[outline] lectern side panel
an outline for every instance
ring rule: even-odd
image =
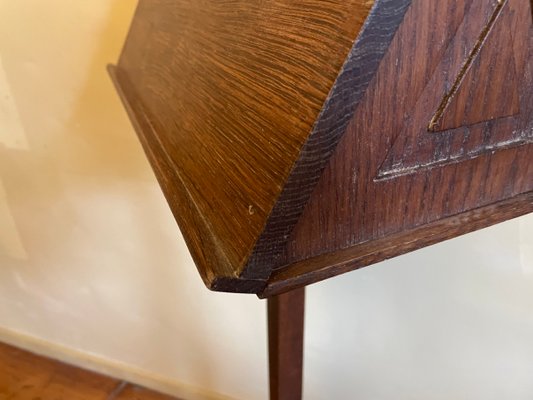
[[[137,97],[131,104],[139,104],[144,118],[153,132],[146,144],[147,148],[158,148],[157,153],[166,158],[166,169],[156,169],[156,174],[166,174],[167,198],[186,195],[196,213],[223,257],[223,262],[232,266],[232,276],[237,277],[245,264],[273,206],[361,27],[374,1],[362,0],[322,1],[316,0],[294,1],[282,0],[250,1],[140,0],[116,73],[128,88],[122,92]],[[201,237],[195,226],[181,223],[181,228],[185,236]],[[190,241],[198,253],[205,251],[200,240]],[[183,188],[171,193],[173,180]],[[269,272],[264,270],[258,279],[267,277]]]
[[[362,100],[290,238],[285,265],[340,252],[355,252],[362,247],[374,249],[365,265],[434,242],[425,235],[442,220],[462,225],[461,229],[438,233],[438,241],[503,220],[495,217],[474,221],[479,209],[499,212],[498,204],[506,204],[505,220],[532,210],[530,194],[533,190],[533,24],[530,0],[506,0],[438,1],[414,0],[373,81]],[[371,246],[375,241],[389,250]],[[407,242],[398,238],[403,234],[408,236]],[[397,243],[395,251],[389,251],[392,243]]]

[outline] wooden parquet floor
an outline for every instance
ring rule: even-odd
[[[161,394],[115,379],[67,365],[57,361],[35,355],[25,351],[0,343],[0,400],[178,400],[178,399]]]

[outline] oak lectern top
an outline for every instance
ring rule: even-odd
[[[140,0],[120,61],[110,72],[206,286],[213,290],[252,293],[268,297],[533,211],[533,20],[530,0],[233,0]]]

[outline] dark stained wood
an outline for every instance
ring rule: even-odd
[[[443,219],[436,222],[376,240],[363,243],[334,252],[321,255],[292,264],[275,272],[272,276],[267,287],[260,297],[270,297],[348,272],[415,250],[489,226],[529,213],[533,211],[533,191],[516,198]]]
[[[206,285],[213,290],[252,293],[268,298],[271,399],[301,399],[304,291],[307,285],[533,211],[533,13],[531,0],[337,0],[195,1],[141,0],[119,64],[109,70]]]
[[[316,120],[373,2],[366,0],[321,1],[317,0],[290,1],[286,0],[248,1],[141,0],[114,76],[139,134],[206,284],[214,289],[227,290],[243,271],[296,159]],[[249,269],[245,277],[247,281],[237,283],[249,287],[258,279],[265,281],[272,269]]]
[[[524,73],[522,63],[520,72],[516,70],[512,31],[513,25],[513,15],[504,0],[493,5],[493,12],[480,34],[473,49],[454,80],[451,88],[445,95],[441,101],[438,109],[429,125],[429,129],[433,131],[443,131],[501,118],[515,115],[520,112],[519,88],[519,75]],[[514,27],[514,36],[528,36],[528,23]]]
[[[399,129],[384,123],[380,126],[367,126],[366,129],[387,129],[392,148],[385,142],[386,157],[379,168],[377,179],[392,179],[400,175],[417,173],[427,169],[475,158],[499,149],[517,147],[532,141],[533,137],[530,117],[532,108],[531,93],[531,78],[527,76],[533,65],[525,63],[530,59],[530,44],[516,48],[514,41],[509,42],[509,33],[518,38],[531,39],[531,21],[528,17],[528,2],[524,0],[507,0],[500,4],[497,0],[485,1],[464,2],[468,9],[451,42],[443,47],[443,54],[434,70],[428,71],[427,76],[419,75],[413,76],[414,82],[404,81],[399,90],[414,90],[416,80],[426,85],[420,93],[411,92],[406,101],[412,108],[401,107],[391,117],[402,122]],[[434,114],[448,94],[448,86],[453,92],[454,84],[479,43],[480,33],[487,29],[487,25],[491,26],[487,39],[480,44],[481,49],[474,65],[470,68],[459,86],[459,93],[452,97],[449,107],[444,110],[444,121],[434,121]],[[440,123],[459,128],[433,135],[428,133],[428,127],[432,130],[438,130]],[[517,87],[521,87],[521,104],[517,106]],[[497,17],[494,25],[489,25],[495,9]],[[510,80],[512,72],[516,68],[518,80]],[[520,113],[514,117],[495,119],[504,116],[517,114],[520,108]],[[417,23],[432,25],[431,21],[422,20]],[[433,47],[431,42],[416,45]],[[527,17],[516,19],[517,13]],[[408,59],[404,56],[401,62],[408,63]],[[390,52],[401,50],[391,47]],[[480,62],[484,65],[477,71]],[[474,124],[466,125],[470,119]],[[485,115],[487,122],[481,121]],[[499,108],[499,114],[493,111]],[[443,33],[448,28],[442,27]]]
[[[178,399],[135,386],[122,381],[70,366],[51,359],[35,355],[17,348],[0,343],[0,399],[19,400],[144,400],[178,400]]]
[[[270,365],[270,400],[297,400],[302,398],[303,360],[304,326],[305,294],[305,289],[298,289],[268,299],[269,360]]]
[[[206,285],[213,290],[252,293],[270,296],[530,212],[533,187],[533,21],[530,0],[400,0],[300,1],[230,2],[155,1],[141,0],[118,66],[109,69]]]
[[[290,234],[301,215],[331,155],[352,117],[356,106],[361,99],[374,75],[409,5],[412,0],[375,0],[373,8],[338,77],[307,141],[304,145],[281,194],[270,215],[263,232],[256,244],[248,263],[248,268],[245,272],[246,277],[251,271],[269,271],[283,264],[283,255]]]
[[[298,273],[303,273],[297,286],[343,272],[532,211],[530,194],[533,190],[533,35],[530,2],[526,0],[506,0],[477,57],[487,70],[461,82],[475,95],[462,107],[454,106],[459,114],[457,121],[463,121],[468,112],[475,119],[494,108],[492,102],[498,101],[486,86],[487,74],[492,75],[496,89],[504,84],[499,81],[514,64],[517,82],[508,82],[510,94],[518,86],[520,105],[517,115],[494,119],[489,114],[485,115],[489,120],[441,132],[428,132],[429,124],[443,97],[452,85],[498,5],[497,0],[454,1],[454,8],[447,2],[431,2],[414,0],[366,93],[321,177],[305,210],[290,237],[282,272],[276,272],[263,295],[278,292],[283,279],[295,279]],[[499,63],[492,50],[483,51],[489,43],[503,57],[513,56],[507,63]],[[324,266],[325,261],[344,264],[341,269],[334,265]],[[487,210],[483,219],[477,218],[478,210]],[[319,273],[312,278],[313,267]],[[514,40],[509,43],[509,30]],[[437,234],[431,232],[439,226]],[[454,226],[460,221],[463,227]]]

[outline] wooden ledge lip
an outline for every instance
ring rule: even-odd
[[[257,293],[262,286],[257,284],[257,280],[250,283],[237,279],[238,271],[234,271],[217,242],[210,231],[207,223],[198,212],[195,206],[194,201],[188,194],[174,168],[169,163],[163,149],[155,145],[153,140],[148,144],[149,136],[155,134],[151,125],[137,98],[132,93],[126,77],[120,73],[120,67],[109,64],[107,69],[128,114],[146,155],[155,173],[156,177],[180,227],[186,226],[189,228],[184,238],[202,279],[205,285],[212,290],[238,291],[236,283],[241,281],[244,292],[250,292],[252,286]],[[203,246],[195,246],[194,241],[201,242]]]
[[[201,254],[195,253],[195,247],[190,245],[188,236],[184,236],[204,283],[210,290],[235,293],[257,294],[261,298],[271,297],[348,272],[464,234],[533,212],[533,192],[528,192],[510,199],[475,209],[465,213],[445,218],[415,229],[356,245],[339,251],[318,256],[289,265],[274,272],[268,281],[260,279],[241,279],[229,269],[214,240],[206,232],[202,220],[197,220],[190,226],[196,226],[207,249]],[[127,95],[117,75],[119,68],[109,64],[108,70],[130,117],[152,166],[156,171],[168,169],[163,163],[164,159],[153,153],[154,149],[146,146],[145,132],[142,127],[144,122]],[[170,198],[161,174],[156,174],[169,203],[176,201],[175,197]],[[183,218],[194,218],[194,213],[183,213],[175,216],[180,225]],[[200,268],[206,265],[211,268]]]
[[[190,1],[141,0],[117,66],[108,69],[205,285],[212,290],[258,294],[264,298],[313,283],[533,211],[533,171],[531,167],[533,114],[531,62],[533,55],[531,0],[471,0],[432,2],[421,0],[334,0],[326,6],[321,2],[253,2],[238,0],[231,9],[222,1],[209,0],[199,8]],[[456,76],[456,84],[446,102],[458,100],[443,112],[443,134],[428,134],[428,124]],[[507,97],[509,82],[515,82],[516,94]],[[497,85],[486,85],[494,76],[501,80]],[[515,74],[507,73],[514,62]]]
[[[475,209],[467,213],[445,218],[424,226],[369,242],[356,245],[334,253],[330,253],[292,264],[274,273],[271,277],[264,291],[258,295],[261,299],[277,295],[376,263],[419,249],[514,218],[533,212],[533,192],[527,192],[514,198]]]
[[[140,0],[117,66],[111,72],[136,128],[138,135],[205,282],[210,288],[217,279],[244,279],[248,281],[266,281],[274,266],[269,259],[263,262],[263,251],[270,257],[269,249],[285,240],[287,236],[266,222],[280,209],[276,205],[295,164],[353,44],[372,9],[373,0],[335,0],[326,6],[319,0],[307,2],[252,2],[240,0],[229,6],[222,1],[207,0],[199,9],[192,0],[171,2]],[[295,222],[297,213],[292,209],[282,214],[282,225],[290,217]],[[394,4],[399,0],[375,0],[379,4]],[[302,177],[290,180],[300,187]],[[320,171],[312,170],[313,175],[318,176]]]
[[[223,277],[221,278],[217,278],[208,285],[208,289],[213,291],[231,293],[252,294],[256,294],[260,293],[264,291],[267,284],[267,282],[262,280],[249,280],[234,278],[227,278]]]

